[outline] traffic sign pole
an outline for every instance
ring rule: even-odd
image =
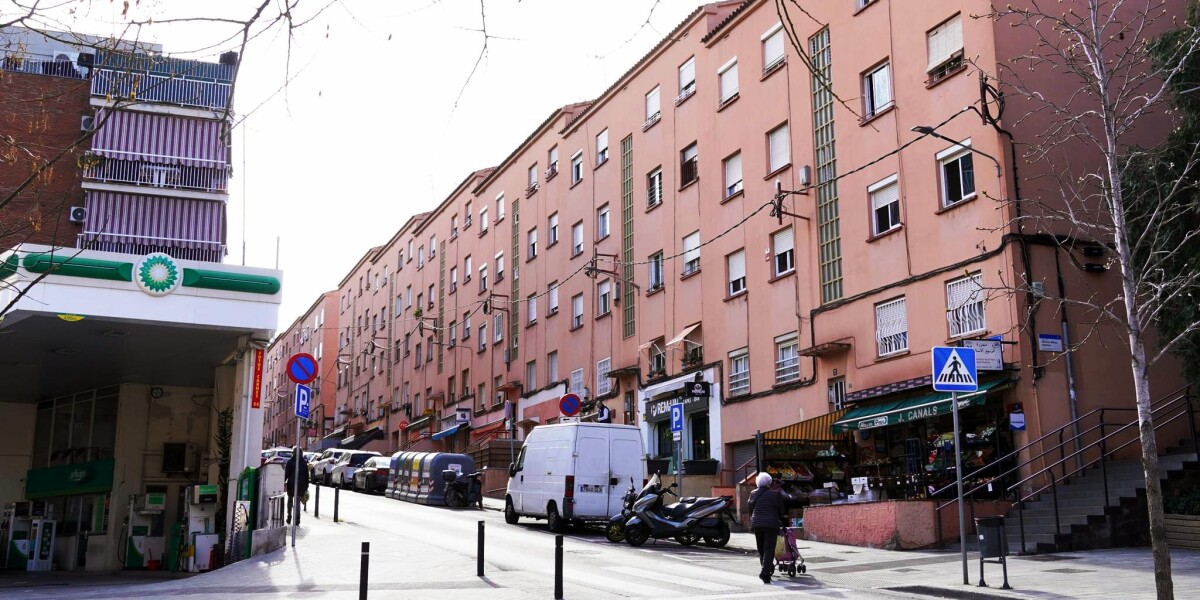
[[[959,516],[961,557],[964,586],[969,584],[968,574],[967,539],[964,505],[962,461],[960,420],[959,416],[958,393],[952,392],[951,397],[953,421],[956,474],[957,501]]]
[[[298,494],[299,490],[300,466],[302,459],[300,440],[301,428],[300,417],[296,416],[296,445],[293,450],[294,454],[293,487],[291,514],[289,515],[292,519],[291,528],[291,545],[294,549],[296,540],[296,533],[298,526],[301,499]]]

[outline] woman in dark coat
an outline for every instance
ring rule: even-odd
[[[759,473],[756,479],[757,488],[749,495],[749,508],[751,512],[751,527],[754,534],[761,565],[760,578],[764,583],[769,584],[774,570],[774,557],[777,538],[785,516],[784,498],[781,492],[771,488],[772,477],[766,473]]]

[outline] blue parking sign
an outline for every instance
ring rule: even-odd
[[[311,400],[311,388],[305,385],[299,384],[296,386],[295,401],[295,416],[306,419],[309,419]]]
[[[671,432],[682,432],[683,428],[683,403],[675,403],[670,406],[670,414]]]

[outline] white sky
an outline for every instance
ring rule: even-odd
[[[234,174],[228,209],[229,264],[243,263],[243,224],[246,265],[274,268],[279,237],[278,265],[284,272],[284,297],[278,324],[285,328],[324,291],[332,290],[367,248],[383,243],[414,213],[432,209],[473,169],[497,165],[557,107],[597,96],[703,1],[697,0],[607,0],[486,0],[489,51],[454,110],[454,103],[482,46],[480,3],[473,0],[343,0],[297,31],[291,45],[291,81],[284,94],[286,38],[278,28],[251,42],[239,74],[235,98],[237,118],[247,117],[234,134]],[[254,0],[212,0],[203,3],[174,0],[131,0],[131,14],[150,14],[159,20],[169,17],[247,15]],[[75,3],[76,12],[44,26],[102,35],[122,35],[121,0],[92,0]],[[183,54],[221,41],[229,32],[203,23],[155,25],[142,30],[142,40],[162,43],[168,54]],[[210,60],[237,44],[227,43],[194,56]],[[298,4],[305,18],[327,0],[309,0]],[[642,27],[654,7],[649,26]]]

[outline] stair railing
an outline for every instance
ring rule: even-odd
[[[1022,453],[1040,447],[1040,452],[995,475],[990,479],[963,492],[964,499],[973,500],[976,494],[989,488],[994,482],[1016,474],[1036,462],[1043,462],[1041,468],[1005,489],[1011,496],[1015,493],[1018,512],[1022,554],[1025,548],[1025,534],[1022,504],[1050,489],[1054,500],[1055,532],[1061,532],[1060,513],[1058,502],[1058,485],[1067,481],[1070,477],[1099,462],[1101,466],[1105,492],[1105,507],[1108,507],[1108,483],[1106,463],[1109,457],[1140,439],[1136,436],[1110,451],[1107,447],[1109,439],[1124,432],[1138,423],[1136,417],[1129,423],[1109,423],[1105,418],[1108,412],[1136,412],[1135,408],[1097,408],[1028,443],[973,472],[973,476],[985,475],[993,469],[998,470],[1018,459]],[[1195,418],[1189,386],[1182,386],[1152,403],[1152,413],[1173,409],[1182,410],[1165,420],[1155,419],[1155,431],[1187,414],[1191,440],[1197,440]],[[947,508],[956,505],[957,497],[936,507],[935,514],[939,546],[944,547],[941,512]],[[1048,478],[1050,482],[1023,496],[1020,492],[1020,485]],[[1067,437],[1066,432],[1083,425],[1095,416],[1098,423]],[[937,497],[955,488],[957,484],[950,484],[931,493],[931,497]],[[1044,459],[1056,451],[1059,456],[1058,460],[1048,465],[1044,464]],[[1100,453],[1097,457],[1085,462],[1084,455],[1094,448]],[[1075,444],[1076,440],[1080,440],[1080,447],[1068,455],[1066,446]],[[1079,457],[1075,470],[1067,471],[1068,462]],[[1084,438],[1096,433],[1100,438],[1084,445]],[[1057,442],[1048,446],[1043,443],[1051,437],[1057,437]],[[1107,432],[1106,427],[1121,426],[1115,431]],[[1057,466],[1060,472],[1057,477],[1053,471]]]

